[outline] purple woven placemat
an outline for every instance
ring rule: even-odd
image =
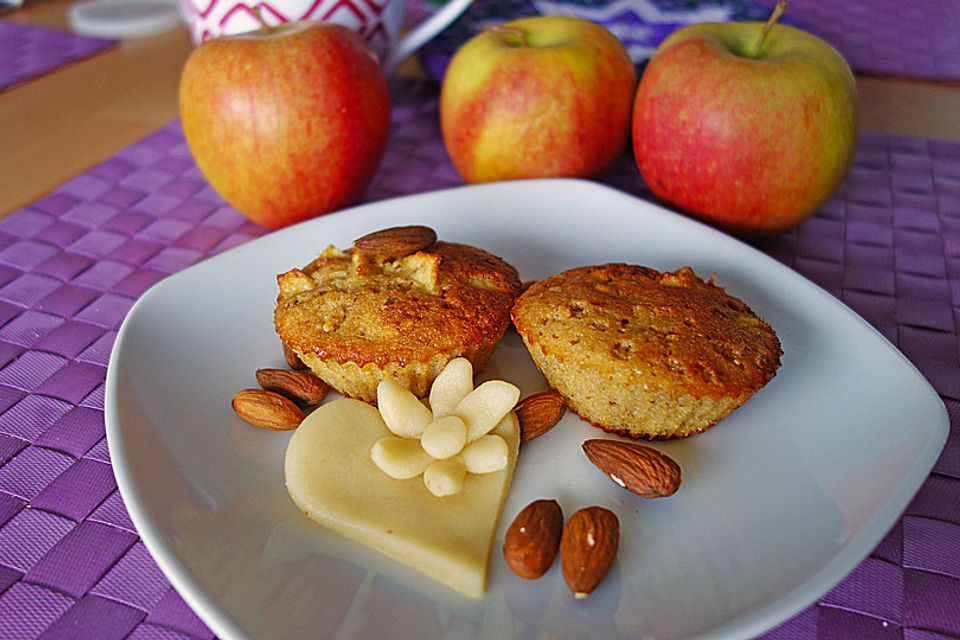
[[[141,141],[0,222],[0,638],[195,639],[213,636],[171,588],[137,536],[115,486],[104,435],[103,390],[106,364],[117,329],[136,298],[162,277],[265,233],[228,206],[211,190],[194,165],[176,122]],[[850,177],[833,200],[803,226],[758,246],[839,296],[889,338],[921,369],[945,400],[951,419],[951,437],[930,478],[882,543],[852,574],[817,603],[765,635],[769,639],[888,638],[956,640],[960,635],[960,374],[960,144],[863,134]],[[460,185],[439,138],[436,89],[425,84],[395,85],[394,126],[388,152],[366,199],[371,200]],[[603,181],[642,196],[648,196],[628,156]]]
[[[0,19],[0,92],[4,90],[100,52],[115,45],[116,40],[83,36],[68,32],[26,25]]]
[[[917,78],[940,81],[960,81],[960,3],[955,0],[857,0],[852,2],[832,0],[797,0],[790,3],[787,12],[792,20],[820,36],[839,50],[856,73]],[[759,0],[772,7],[777,0]]]

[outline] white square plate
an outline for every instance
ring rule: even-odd
[[[143,540],[175,587],[215,633],[224,638],[496,638],[519,637],[608,638],[748,637],[772,627],[808,605],[849,573],[879,542],[925,479],[947,438],[948,420],[942,401],[912,365],[869,325],[830,295],[763,253],[693,221],[605,186],[577,180],[539,180],[466,187],[369,204],[267,235],[161,281],[135,304],[119,332],[109,366],[105,411],[108,440],[120,490]],[[577,266],[623,261],[670,271],[688,264],[746,302],[776,329],[784,350],[782,369],[773,381],[736,412],[702,435],[656,445],[679,462],[685,479],[677,495],[644,501],[612,483],[585,459],[579,444],[602,433],[569,414],[552,432],[524,446],[491,556],[487,597],[478,601],[464,599],[410,570],[312,524],[294,508],[283,487],[282,459],[289,434],[258,430],[233,415],[229,399],[242,388],[255,386],[254,370],[284,364],[272,323],[277,274],[307,263],[329,243],[344,248],[370,230],[405,224],[427,224],[443,239],[477,245],[511,261],[525,279],[540,278]],[[521,580],[506,569],[499,552],[505,528],[520,508],[539,497],[556,497],[567,514],[594,503],[612,508],[621,519],[621,545],[614,567],[588,599],[575,602],[563,582],[558,562],[538,581]],[[510,330],[482,376],[512,380],[526,395],[547,388],[515,333]]]

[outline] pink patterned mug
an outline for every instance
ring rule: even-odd
[[[468,7],[472,0],[450,0],[439,10],[401,37],[400,33],[404,20],[407,0],[178,0],[185,20],[195,44],[199,44],[209,38],[252,31],[262,26],[256,15],[257,6],[264,23],[271,25],[301,20],[315,20],[336,22],[355,30],[363,36],[380,58],[385,71],[389,74],[403,60],[449,25]]]

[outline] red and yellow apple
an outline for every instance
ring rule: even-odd
[[[190,54],[180,80],[179,107],[185,137],[200,170],[220,196],[252,220],[269,228],[279,228],[351,205],[360,198],[378,167],[386,148],[390,121],[390,100],[385,76],[374,54],[357,33],[336,24],[299,22],[208,40]]]
[[[629,140],[631,108],[636,87],[636,72],[621,42],[601,25],[574,17],[553,16],[521,19],[491,28],[467,41],[453,57],[442,82],[440,102],[441,127],[446,148],[457,171],[467,183],[538,177],[589,177],[603,172],[619,157]]]
[[[772,235],[790,228],[812,215],[834,194],[848,172],[856,146],[858,126],[857,96],[853,76],[843,57],[826,42],[799,29],[775,23],[782,5],[767,23],[707,23],[688,26],[673,33],[656,50],[639,83],[634,107],[632,136],[636,162],[647,186],[667,204],[730,232],[746,236]]]

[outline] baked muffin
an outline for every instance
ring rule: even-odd
[[[282,341],[317,375],[343,395],[375,403],[377,385],[386,376],[392,377],[421,397],[427,394],[434,379],[449,361],[462,355],[471,361],[476,372],[484,366],[510,322],[510,307],[521,289],[517,270],[501,259],[477,247],[434,240],[437,236],[426,227],[404,227],[385,230],[358,240],[352,249],[342,251],[330,246],[305,268],[292,270],[278,276],[280,290],[275,311],[275,328]],[[411,245],[389,241],[393,238],[403,238],[413,228],[428,240]]]
[[[679,438],[703,431],[738,407],[773,378],[780,364],[781,348],[775,332],[743,303],[712,282],[700,280],[688,266],[670,274],[626,263],[576,268],[531,285],[516,301],[511,317],[538,368],[551,386],[566,398],[569,408],[596,427],[632,438]]]

